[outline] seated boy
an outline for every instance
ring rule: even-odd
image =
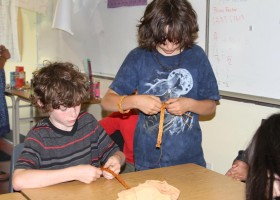
[[[86,183],[90,183],[100,178],[102,174],[106,179],[112,179],[113,175],[99,168],[103,165],[118,174],[122,166],[125,162],[125,157],[116,144],[111,139],[93,116],[86,112],[81,112],[81,103],[88,97],[88,81],[86,76],[81,73],[70,63],[58,63],[50,63],[34,73],[33,85],[34,93],[31,97],[32,103],[39,106],[42,111],[49,113],[49,117],[42,120],[33,127],[29,132],[24,142],[24,148],[21,155],[16,164],[13,179],[13,188],[18,191],[27,188],[36,188],[43,187],[67,181],[77,180]]]

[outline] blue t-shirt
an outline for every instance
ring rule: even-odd
[[[207,56],[201,47],[194,45],[192,48],[184,50],[180,54],[173,56],[165,56],[155,51],[150,51],[140,48],[136,48],[129,53],[123,63],[110,87],[114,91],[120,95],[124,95],[131,94],[136,88],[139,94],[149,94],[157,96],[164,102],[170,98],[186,97],[198,100],[204,100],[208,99],[215,100],[219,100],[220,98],[216,79]],[[134,144],[134,148],[135,166],[137,170],[141,170],[169,166],[186,163],[195,163],[202,166],[206,166],[201,145],[202,139],[201,130],[198,119],[199,119],[199,114],[188,112],[181,116],[176,116],[165,111],[165,116],[161,148],[156,148],[160,114],[150,116],[140,112],[138,123],[135,131]]]
[[[9,120],[8,109],[5,96],[5,73],[4,69],[0,69],[0,137],[2,137],[6,134],[10,132],[10,127]]]

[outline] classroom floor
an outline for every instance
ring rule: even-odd
[[[6,139],[4,139],[0,138],[0,151],[2,151],[10,155],[11,155],[13,149],[13,145]],[[0,181],[0,194],[8,193],[9,180],[5,181]],[[0,164],[0,171],[5,171],[3,172],[9,173],[10,163],[10,161],[1,161]]]

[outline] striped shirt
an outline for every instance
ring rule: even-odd
[[[97,121],[94,116],[86,112],[82,112],[78,117],[71,131],[63,131],[57,128],[50,122],[48,118],[42,120],[33,127],[26,136],[24,148],[21,155],[16,164],[15,169],[61,169],[82,164],[90,164],[96,167],[98,167],[106,162],[110,156],[112,156],[115,152],[119,150],[118,146],[114,143]]]

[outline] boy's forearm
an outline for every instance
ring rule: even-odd
[[[118,104],[119,95],[117,94],[113,91],[109,89],[103,98],[102,97],[101,105],[104,110],[115,112],[119,110],[118,109],[117,102]]]
[[[205,115],[205,116],[213,114],[216,110],[216,102],[213,100],[192,100],[194,101],[192,105],[191,106],[190,112],[191,111],[200,115]]]
[[[13,177],[13,186],[14,190],[19,191],[23,189],[30,188],[39,188],[48,186],[64,182],[70,181],[74,179],[73,176],[74,173],[71,173],[71,168],[64,168],[66,169],[54,170],[45,170],[25,169],[21,169],[15,170]]]

